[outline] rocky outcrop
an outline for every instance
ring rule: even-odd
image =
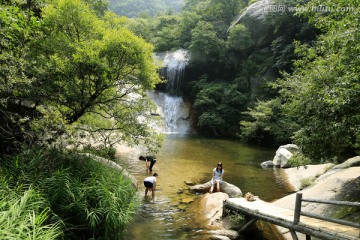
[[[243,195],[241,189],[236,186],[227,182],[223,181],[223,182],[221,185],[221,192],[223,192],[230,196],[231,197],[240,197]],[[203,184],[195,185],[196,186],[191,186],[190,189],[191,190],[198,193],[205,193],[209,192],[211,186],[211,182],[210,181]]]
[[[230,197],[225,193],[221,192],[217,192],[212,194],[207,193],[201,196],[194,201],[191,205],[187,211],[189,211],[199,228],[206,229],[203,233],[205,237],[201,239],[222,239],[226,240],[231,239],[238,239],[238,234],[236,231],[225,228],[222,219],[223,204],[224,200],[228,199]]]
[[[274,1],[270,0],[260,0],[248,6],[238,18],[234,22],[230,28],[235,25],[240,23],[247,27],[251,33],[252,38],[256,46],[263,46],[271,43],[274,38],[273,33],[274,27],[266,22],[266,17],[268,13],[266,10],[270,8]]]
[[[297,145],[293,144],[286,144],[288,145],[284,145],[280,146],[276,152],[275,156],[273,159],[273,165],[277,167],[284,167],[286,166],[288,162],[295,153],[299,152],[299,149]]]
[[[324,174],[330,169],[334,166],[334,164],[328,163],[327,164],[313,165],[302,166],[298,168],[294,167],[294,168],[283,169],[289,182],[292,186],[295,191],[299,191],[300,189],[305,188],[303,187],[312,183],[312,182],[315,183],[315,180],[320,176]]]
[[[223,207],[223,202],[230,197],[241,197],[242,193],[240,189],[234,185],[223,181],[221,188],[221,192],[208,193],[210,189],[211,185],[211,181],[205,182],[207,183],[190,186],[190,190],[191,190],[197,193],[205,193],[198,198],[192,203],[188,210],[192,215],[192,216],[200,226],[198,227],[206,229],[203,233],[204,235],[203,239],[207,239],[216,240],[214,239],[224,240],[237,239],[239,235],[236,230],[231,230],[230,224],[225,224],[229,227],[225,227],[222,217]]]
[[[353,201],[359,201],[360,197],[360,168],[359,163],[360,157],[356,157],[336,166],[330,165],[323,165],[320,167],[324,170],[328,167],[328,171],[324,174],[317,176],[312,185],[302,190],[303,198],[310,198],[324,200]],[[302,211],[317,214],[324,216],[331,217],[338,215],[341,212],[342,219],[347,219],[355,222],[360,220],[360,211],[355,209],[354,211],[346,211],[347,215],[343,213],[341,207],[328,204],[307,203],[309,204],[303,204]],[[274,202],[276,205],[293,210],[295,206],[295,202],[296,194],[292,194]],[[299,182],[305,172],[310,171],[314,172],[315,166],[312,171],[309,165],[307,169],[300,169],[298,174],[290,173],[297,171],[295,167],[287,172],[290,182]],[[285,239],[293,239],[286,229],[278,227],[276,228],[284,235]],[[305,239],[305,235],[298,234],[299,239],[301,240]]]

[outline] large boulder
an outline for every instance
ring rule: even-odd
[[[240,197],[243,195],[241,189],[236,186],[227,182],[223,181],[223,182],[221,185],[221,192],[223,192],[227,194],[231,197]],[[206,183],[193,186],[190,187],[190,191],[191,190],[198,193],[208,193],[211,187],[211,181],[206,182]]]
[[[290,151],[284,148],[279,148],[276,152],[275,156],[273,160],[273,165],[277,167],[285,167],[288,162],[293,155]]]
[[[297,145],[293,144],[286,144],[288,145],[283,145],[278,148],[276,152],[275,156],[273,159],[273,165],[277,167],[285,167],[288,162],[293,155],[295,153],[299,152],[299,148]]]
[[[341,164],[339,164],[333,167],[332,170],[339,169],[343,169],[351,167],[360,166],[360,156],[356,156],[356,157],[351,158],[347,160]]]
[[[309,198],[323,200],[352,201],[358,201],[360,198],[360,166],[357,166],[345,168],[339,168],[338,165],[317,178],[314,182],[314,184],[302,190],[303,198]],[[302,206],[302,211],[329,217],[335,216],[341,214],[344,220],[354,221],[355,222],[360,220],[360,211],[344,211],[344,209],[339,206],[328,204],[307,203]],[[291,194],[274,202],[276,205],[293,210],[295,207],[296,194]],[[292,238],[288,230],[280,227],[275,227],[283,234],[285,239],[292,239]],[[306,237],[302,234],[298,234],[299,240],[304,240]],[[294,178],[296,175],[288,175],[289,179]],[[350,162],[355,161],[352,158]],[[305,168],[302,172],[306,172]],[[300,173],[297,177],[301,177]],[[347,216],[342,214],[347,213]]]
[[[233,26],[240,23],[247,27],[251,33],[254,42],[256,46],[262,46],[270,44],[274,38],[273,31],[274,33],[274,27],[267,23],[266,18],[268,11],[265,11],[270,8],[273,3],[273,0],[260,0],[248,6],[242,13],[234,22],[232,25]]]
[[[224,200],[228,199],[229,195],[225,193],[221,192],[217,192],[212,194],[207,193],[201,196],[195,200],[189,208],[189,212],[193,213],[193,218],[202,228],[214,230],[220,230],[224,229],[221,219],[222,217],[223,204]]]
[[[283,169],[284,172],[291,186],[294,190],[294,191],[298,191],[304,187],[304,185],[309,184],[312,182],[316,183],[315,182],[318,177],[324,174],[330,169],[334,166],[334,164],[328,163],[327,164],[311,165],[296,167],[285,169]]]

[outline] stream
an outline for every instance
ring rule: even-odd
[[[162,147],[157,155],[157,161],[153,169],[153,173],[159,173],[158,184],[155,199],[151,200],[151,196],[144,197],[143,179],[152,174],[145,171],[145,162],[138,160],[139,155],[147,155],[138,149],[118,150],[119,157],[138,181],[138,185],[141,204],[140,211],[134,222],[129,226],[127,239],[136,240],[174,239],[204,239],[204,230],[196,221],[196,213],[187,211],[191,203],[183,203],[184,199],[195,199],[199,196],[189,191],[185,181],[201,184],[211,180],[212,170],[219,161],[223,163],[224,173],[224,180],[239,187],[244,194],[249,191],[266,201],[273,201],[289,194],[289,188],[282,174],[277,173],[282,169],[264,169],[259,165],[265,161],[270,160],[274,157],[276,149],[269,149],[245,145],[233,140],[209,138],[187,135],[167,135]],[[277,239],[265,231],[262,237],[256,239]]]

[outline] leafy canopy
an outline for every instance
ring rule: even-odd
[[[111,143],[122,141],[130,143],[144,143],[155,150],[162,138],[146,123],[155,119],[150,114],[153,109],[153,105],[145,95],[145,91],[153,88],[160,80],[152,56],[153,46],[133,34],[123,26],[127,20],[107,11],[102,15],[86,2],[79,0],[55,0],[42,9],[42,15],[39,21],[24,17],[20,21],[31,29],[16,27],[22,33],[14,40],[10,34],[17,34],[11,29],[16,23],[9,22],[8,26],[3,30],[8,37],[10,43],[8,54],[0,56],[7,58],[8,65],[1,64],[8,73],[1,79],[3,83],[1,99],[14,102],[17,98],[31,106],[31,114],[23,118],[14,119],[9,117],[8,121],[14,121],[14,125],[21,121],[25,124],[21,134],[25,136],[31,126],[33,133],[31,141],[52,141],[62,134],[77,130],[87,131],[90,136],[95,137],[101,132],[112,131],[114,137]],[[16,17],[28,14],[21,11],[21,14],[12,14]],[[8,7],[5,13],[11,14],[12,9]],[[10,111],[8,104],[4,104],[6,111]],[[22,46],[17,44],[20,40],[24,40]],[[32,33],[28,37],[24,37],[24,33]],[[11,113],[21,115],[22,111]]]
[[[338,158],[351,156],[360,153],[360,108],[360,81],[360,61],[359,57],[360,51],[359,38],[360,16],[354,11],[360,7],[359,1],[322,1],[312,0],[307,5],[310,9],[321,5],[326,6],[332,11],[324,12],[309,11],[302,13],[309,17],[311,23],[324,32],[318,39],[314,46],[298,43],[295,51],[302,57],[294,63],[295,71],[291,74],[284,74],[284,78],[279,80],[280,92],[285,101],[284,108],[285,113],[296,118],[301,128],[295,135],[295,141],[307,155],[318,161],[336,157]],[[341,10],[349,9],[348,13]]]

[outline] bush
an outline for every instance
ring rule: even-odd
[[[86,147],[88,146],[84,147],[83,152],[87,153],[91,153],[95,155],[96,155],[112,160],[116,159],[115,158],[116,149],[112,147],[106,147],[102,146],[98,147]]]
[[[310,158],[309,158],[305,156],[302,153],[298,152],[297,152],[293,154],[293,155],[290,159],[288,163],[290,166],[291,167],[295,167],[299,168],[300,166],[304,166],[306,169],[306,165],[310,164],[311,162]]]

